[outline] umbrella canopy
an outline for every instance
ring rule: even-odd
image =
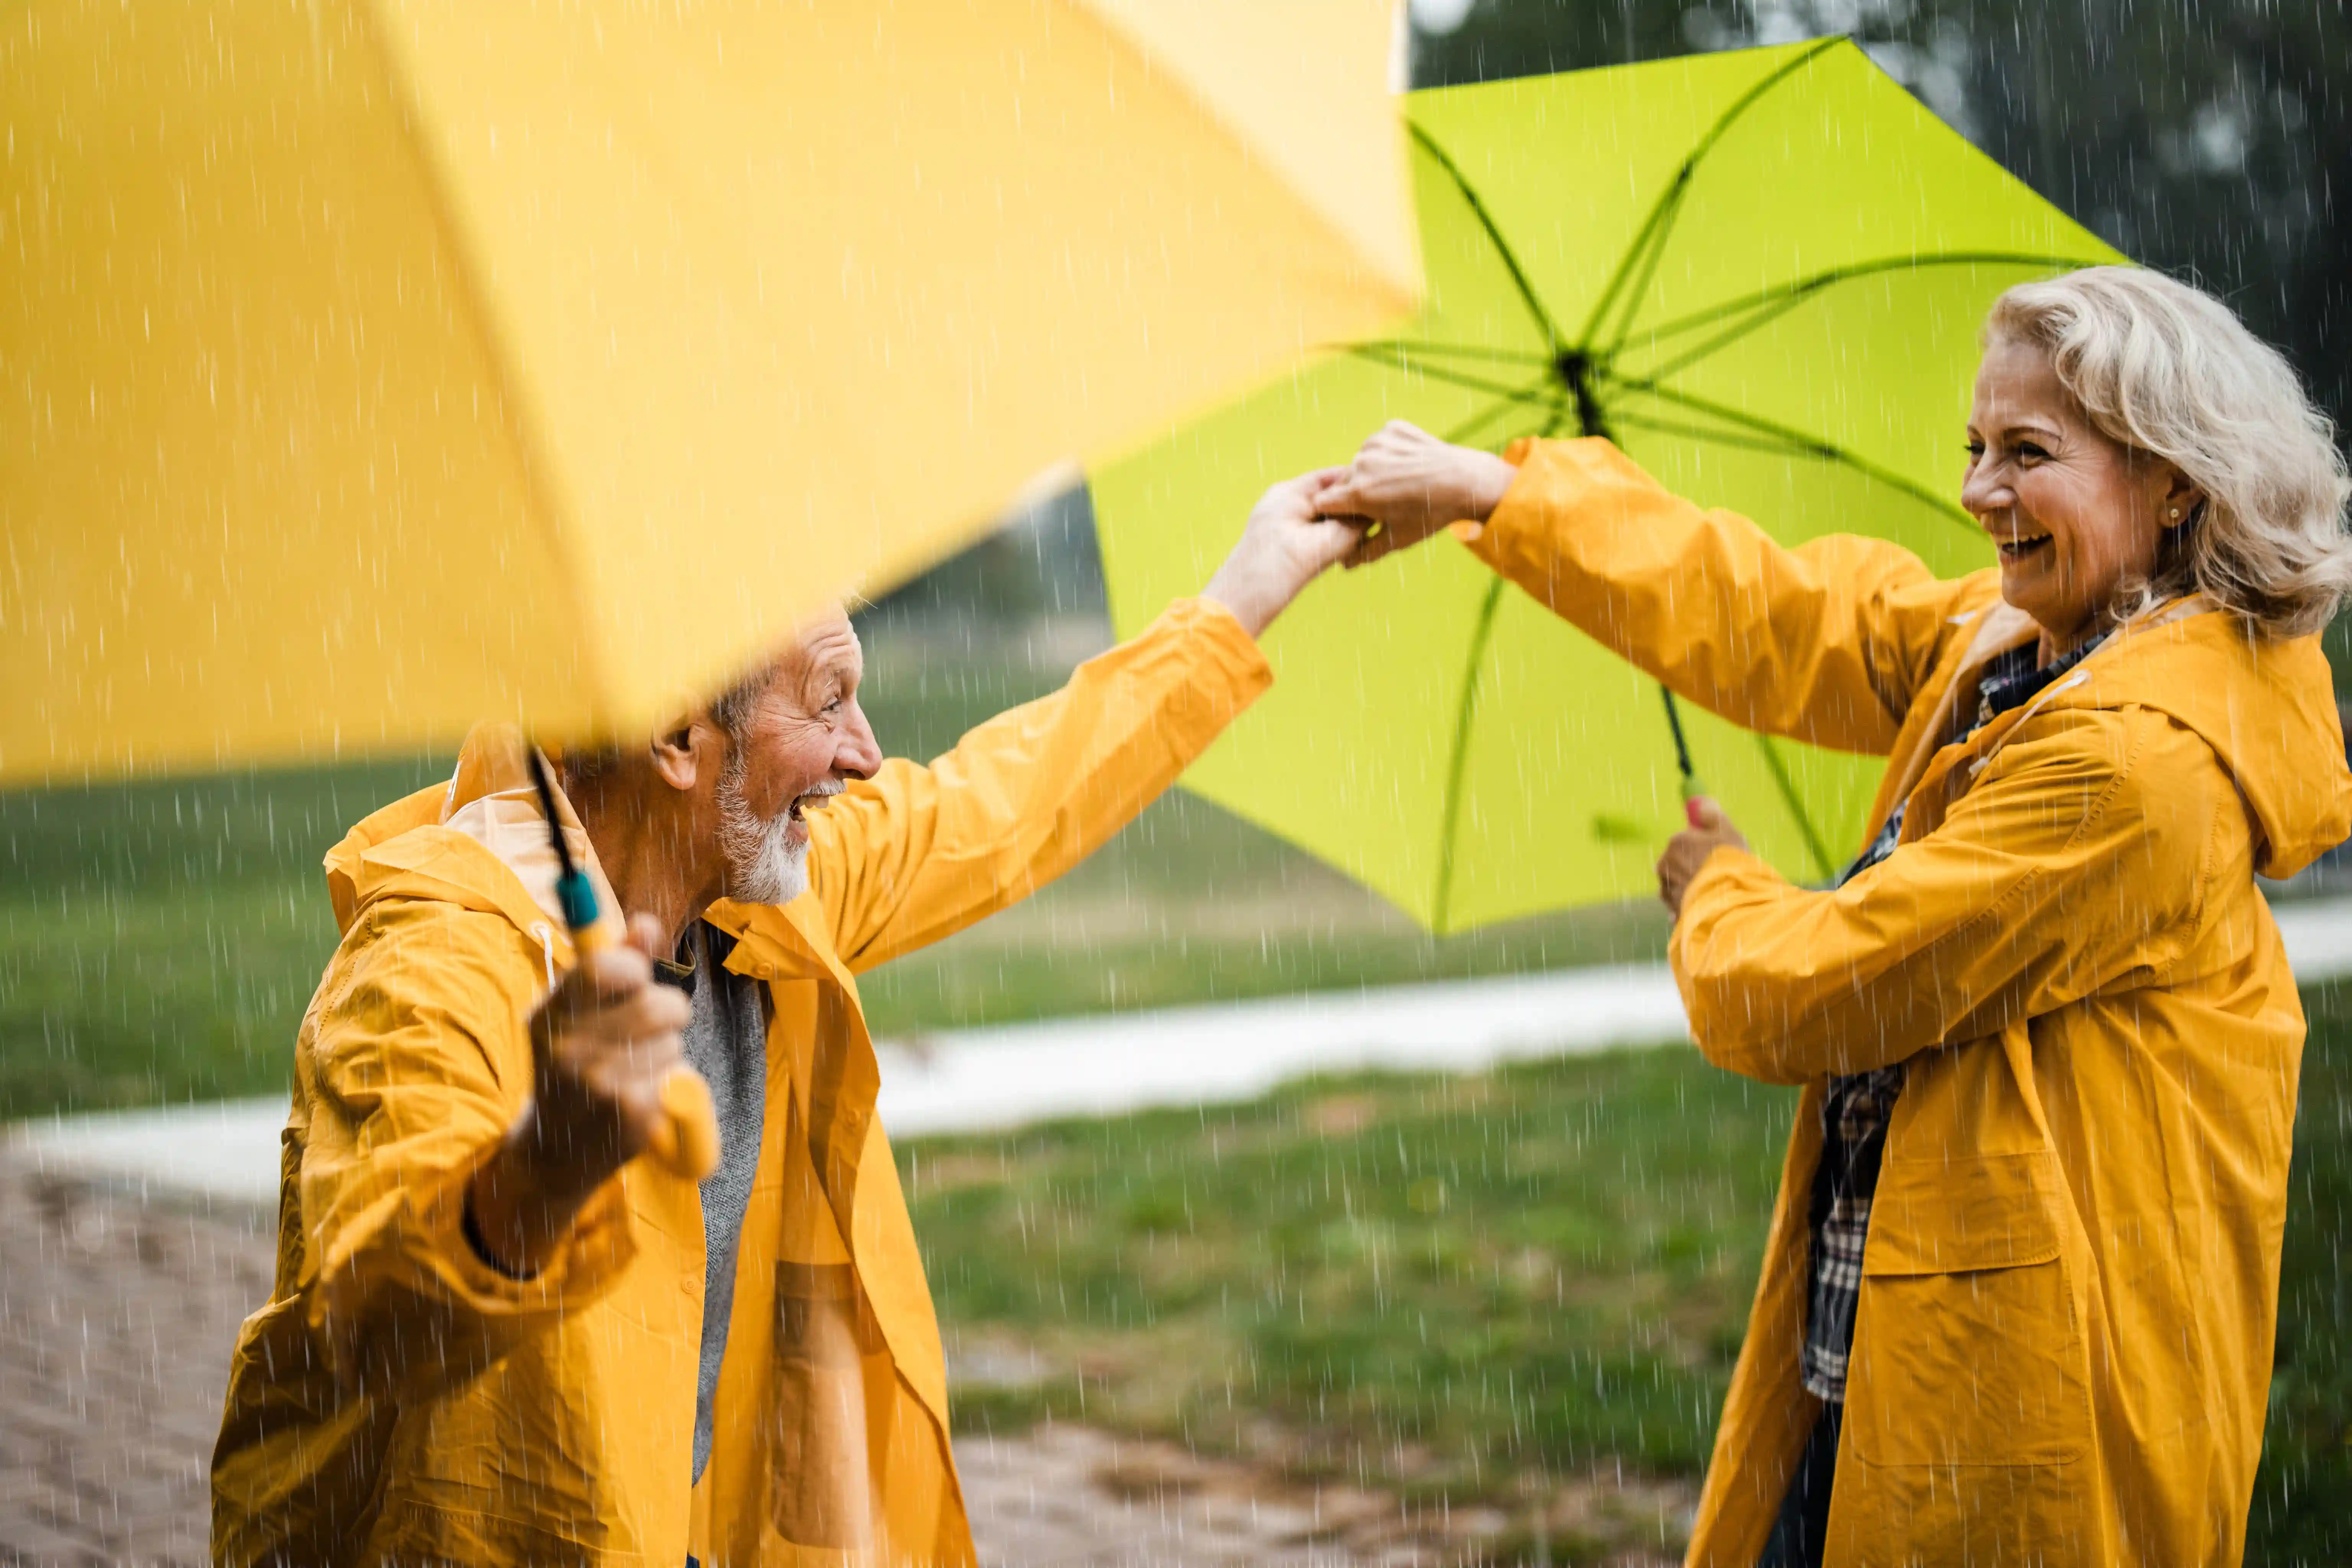
[[[1114,623],[1130,628],[1202,571],[1259,488],[1276,477],[1339,461],[1389,417],[1495,447],[1523,435],[1609,434],[1666,485],[1699,501],[1744,510],[1785,542],[1845,531],[1895,538],[1945,574],[1990,563],[1990,548],[1957,503],[1965,420],[1984,312],[2003,287],[2117,255],[1943,126],[1848,41],[1837,40],[1422,92],[1408,100],[1429,297],[1404,336],[1365,340],[1092,476]],[[1270,634],[1277,684],[1186,777],[1187,786],[1340,867],[1437,931],[1653,890],[1656,848],[1682,820],[1670,710],[1656,687],[1466,555],[1440,542],[1320,588]],[[1820,880],[1853,851],[1880,763],[1750,735],[1686,707],[1681,714],[1697,773],[1766,856],[1792,877]]]
[[[1418,295],[1404,152],[1389,89],[1386,8],[1355,0],[917,0],[892,5],[482,5],[457,0],[250,0],[236,5],[37,0],[0,37],[0,198],[10,257],[0,300],[0,780],[54,778],[453,742],[478,718],[516,718],[561,739],[649,725],[845,588],[886,586],[954,547],[1042,469],[1207,405],[1320,342],[1392,324]]]

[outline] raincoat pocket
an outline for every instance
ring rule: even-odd
[[[851,1264],[779,1263],[775,1268],[775,1373],[771,1439],[773,1472],[770,1492],[771,1522],[781,1538],[796,1545],[860,1552],[877,1550],[876,1503],[869,1460],[867,1358],[881,1349],[877,1331],[866,1313]]]
[[[1873,1213],[1856,1321],[1846,1429],[1853,1455],[1875,1467],[2062,1466],[2086,1453],[2091,1435],[2087,1349],[2059,1238],[2055,1163],[2045,1154],[2025,1154],[1885,1167]]]

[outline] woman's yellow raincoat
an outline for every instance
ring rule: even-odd
[[[1988,658],[2038,634],[2000,599],[1996,572],[1943,583],[1895,546],[1844,536],[1783,550],[1748,521],[1675,499],[1603,440],[1522,445],[1518,480],[1471,548],[1529,593],[1685,697],[1754,730],[1889,758],[1869,834],[1908,797],[1898,851],[1832,892],[1801,890],[1745,853],[1718,851],[1689,887],[1670,953],[1699,1048],[1714,1063],[1764,1081],[1804,1086],[1756,1301],[1706,1483],[1689,1562],[1716,1568],[1753,1568],[1820,1407],[1800,1384],[1811,1194],[1825,1077],[1906,1060],[1868,1236],[1826,1554],[1832,1564],[2214,1564],[2238,1562],[2263,1428],[2304,1014],[2256,874],[2287,876],[2352,833],[2352,780],[2318,639],[2252,641],[2233,618],[2189,601],[2126,627],[2051,689],[1952,745],[1938,745]]]
[[[772,1005],[763,1146],[745,1219],[709,1467],[688,1491],[706,1257],[698,1189],[635,1162],[584,1206],[562,1252],[536,1279],[517,1282],[484,1266],[459,1229],[467,1182],[520,1109],[532,1079],[527,1015],[572,957],[553,894],[553,857],[513,731],[478,731],[449,785],[419,793],[363,820],[327,858],[342,938],[299,1034],[273,1300],[243,1326],[214,1463],[214,1552],[222,1563],[638,1563],[679,1568],[690,1550],[708,1564],[966,1563],[973,1552],[950,1454],[941,1344],[904,1201],[875,1106],[878,1072],[852,974],[939,939],[1026,895],[1097,847],[1168,784],[1271,679],[1254,641],[1222,607],[1192,600],[1078,672],[1065,690],[983,724],[929,768],[896,760],[811,816],[811,892],[782,909],[718,905],[707,918],[740,938],[729,967],[766,980]],[[577,854],[588,848],[567,804],[558,803]]]

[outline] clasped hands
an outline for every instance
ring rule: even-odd
[[[1404,421],[1391,421],[1365,442],[1349,466],[1302,477],[1291,484],[1307,486],[1303,499],[1316,519],[1343,521],[1359,530],[1338,559],[1351,570],[1414,545],[1457,522],[1486,523],[1503,501],[1518,470],[1493,453],[1448,443]],[[1688,886],[1709,856],[1721,847],[1747,848],[1746,840],[1711,799],[1694,801],[1689,826],[1673,837],[1656,864],[1660,898],[1678,919]]]

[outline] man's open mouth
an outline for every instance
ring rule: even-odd
[[[827,786],[813,790],[794,799],[788,809],[788,815],[793,821],[805,821],[805,811],[823,808],[829,798],[840,793],[844,786],[837,782]]]
[[[2005,563],[2022,562],[2052,543],[2052,536],[2047,533],[1995,541],[2000,559]]]

